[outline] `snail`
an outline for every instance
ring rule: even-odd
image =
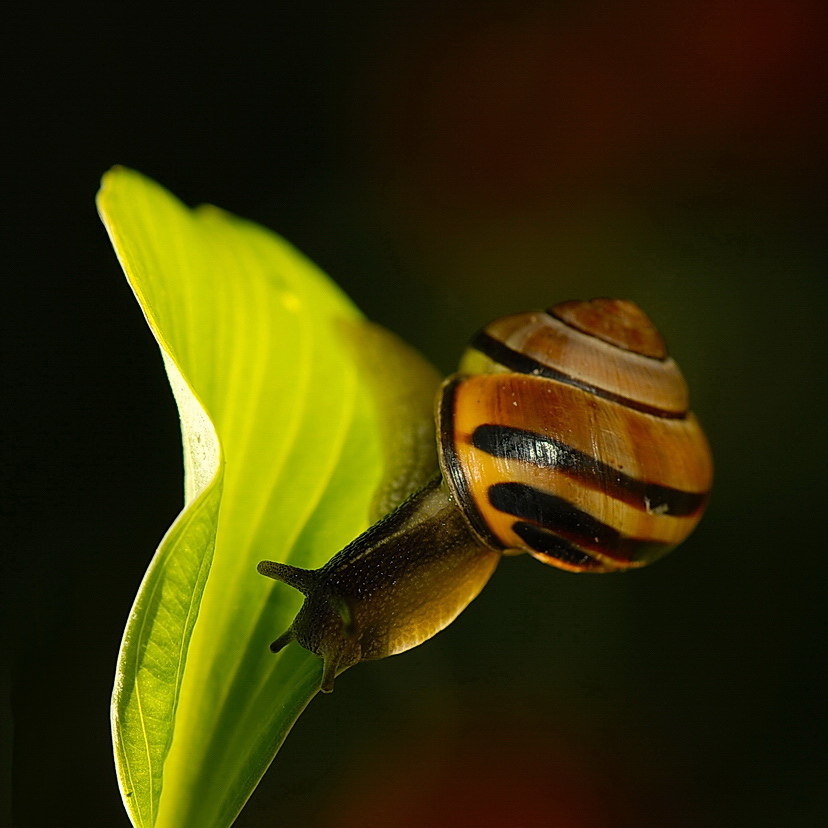
[[[293,640],[324,659],[321,691],[331,692],[336,675],[360,661],[382,658],[415,647],[445,627],[480,593],[502,556],[528,553],[543,562],[572,572],[608,572],[640,567],[658,559],[686,538],[701,518],[712,482],[712,461],[705,435],[689,407],[687,386],[656,328],[635,304],[623,299],[560,302],[549,310],[508,316],[491,323],[473,338],[456,373],[442,383],[436,403],[438,453],[441,473],[316,571],[263,560],[257,571],[302,591],[306,599],[291,626],[270,647],[276,653]]]

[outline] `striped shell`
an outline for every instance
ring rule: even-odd
[[[461,362],[460,371],[444,383],[437,410],[442,472],[474,533],[487,546],[512,554],[528,552],[540,560],[566,570],[601,572],[642,566],[660,557],[687,537],[701,518],[712,481],[712,461],[705,435],[689,407],[686,383],[652,323],[634,303],[620,300],[600,299],[562,303],[545,312],[525,313],[496,320],[475,337]]]

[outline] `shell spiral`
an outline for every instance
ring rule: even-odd
[[[618,299],[564,302],[545,312],[522,313],[497,320],[476,335],[461,362],[459,372],[445,381],[438,402],[439,451],[443,475],[473,532],[485,545],[508,554],[527,552],[544,562],[571,571],[603,572],[642,566],[663,555],[687,537],[701,518],[713,479],[710,449],[696,417],[690,412],[686,382],[652,323],[634,303]]]

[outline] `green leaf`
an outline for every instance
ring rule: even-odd
[[[99,210],[125,272],[161,350],[180,413],[185,463],[185,508],[163,540],[142,583],[128,621],[119,658],[112,710],[116,765],[125,805],[136,827],[231,826],[297,718],[319,688],[322,661],[294,643],[275,656],[268,643],[286,629],[302,602],[300,594],[255,572],[259,559],[272,559],[311,569],[321,565],[383,513],[421,485],[435,470],[432,406],[439,377],[433,369],[392,335],[365,322],[354,306],[316,267],[274,233],[209,206],[190,211],[163,188],[132,170],[117,168],[106,174],[98,200]]]

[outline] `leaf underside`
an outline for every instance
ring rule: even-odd
[[[267,645],[290,624],[303,599],[296,591],[256,574],[258,560],[271,559],[306,568],[319,567],[370,523],[422,484],[436,468],[431,407],[439,377],[421,358],[390,334],[366,322],[346,297],[311,263],[277,235],[208,205],[191,211],[160,186],[133,171],[117,167],[105,175],[97,205],[124,270],[160,348],[180,413],[185,463],[185,508],[161,543],[141,585],[125,630],[111,706],[116,765],[125,805],[134,824],[141,827],[230,826],[302,710],[320,688],[321,660],[294,643],[275,656]]]

